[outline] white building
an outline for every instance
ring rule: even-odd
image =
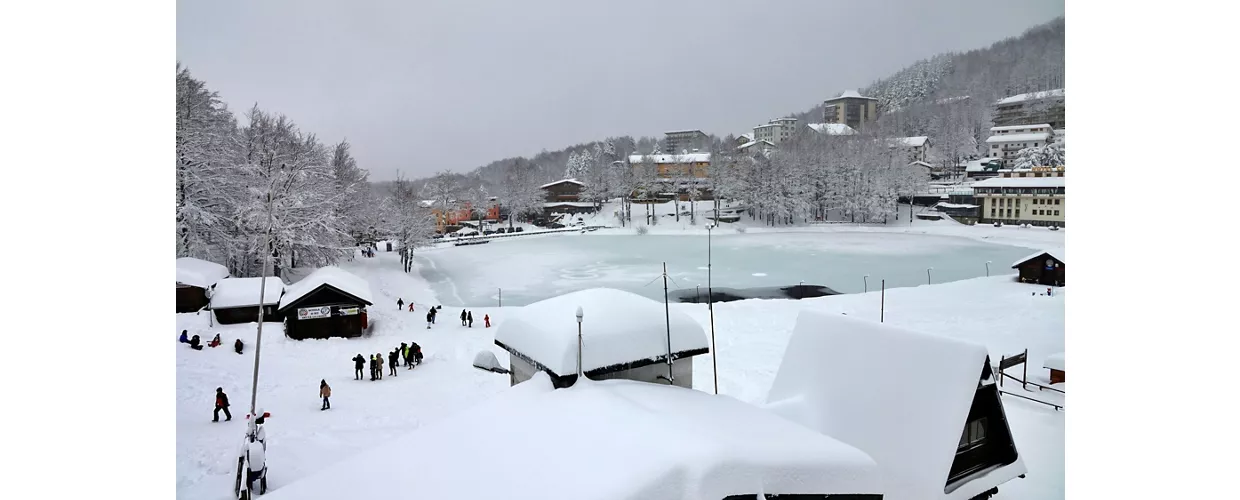
[[[776,145],[791,138],[795,134],[797,120],[794,118],[781,118],[772,120],[765,124],[753,128],[753,141],[766,141]]]
[[[1034,125],[1016,125],[992,127],[990,130],[992,135],[986,140],[987,148],[986,157],[1001,160],[1005,168],[1009,168],[1014,164],[1019,152],[1027,148],[1044,146],[1050,143],[1054,137],[1054,131],[1049,124],[1038,124]]]
[[[892,141],[891,147],[904,151],[907,155],[907,161],[912,162],[928,162],[929,152],[931,144],[928,136],[917,136],[915,137],[906,137],[898,138]]]

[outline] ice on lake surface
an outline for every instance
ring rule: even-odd
[[[421,272],[443,303],[470,306],[492,306],[498,303],[501,288],[503,306],[519,306],[561,294],[594,287],[616,288],[663,300],[662,263],[667,262],[669,290],[707,288],[707,237],[694,235],[642,235],[560,234],[499,239],[490,244],[420,250],[415,253]],[[877,290],[884,278],[888,288],[927,284],[927,268],[931,268],[929,279],[936,283],[984,276],[988,260],[992,275],[1015,274],[1010,263],[1035,251],[1030,248],[986,243],[958,237],[892,233],[834,232],[830,233],[795,233],[717,234],[712,237],[713,286],[736,288],[806,285],[823,285],[842,293],[862,293],[867,274],[869,290]]]

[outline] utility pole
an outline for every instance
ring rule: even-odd
[[[670,335],[670,309],[668,301],[668,291],[667,278],[666,261],[663,264],[663,275],[665,302],[665,319],[667,331],[667,363],[668,373],[667,378],[670,384],[674,385],[674,378],[672,368],[673,363],[672,358],[672,349]]]
[[[267,209],[268,215],[267,219],[266,242],[264,246],[264,263],[261,271],[258,322],[256,339],[250,412],[253,416],[256,411],[257,386],[259,373],[262,332],[264,322],[265,302],[265,285],[267,270],[272,252],[272,230],[273,220],[271,191],[274,187],[274,178],[267,194]],[[282,163],[281,170],[285,167]]]
[[[718,212],[716,207],[716,217],[715,222],[707,226],[708,231],[708,308],[710,316],[711,336],[712,373],[714,378],[714,392],[718,395],[717,356],[717,345],[715,339],[715,332],[713,310],[713,295],[711,277],[712,273],[711,248],[711,236],[713,229],[718,223]]]

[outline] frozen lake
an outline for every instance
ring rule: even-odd
[[[707,236],[692,235],[569,234],[503,238],[484,245],[439,248],[415,252],[423,275],[444,303],[478,307],[497,305],[501,288],[503,305],[523,305],[560,294],[595,287],[613,287],[662,300],[662,262],[668,262],[669,290],[707,288]],[[869,290],[876,290],[884,278],[888,288],[927,284],[927,268],[934,283],[985,276],[987,260],[992,275],[1014,274],[1010,263],[1036,250],[947,236],[855,232],[805,233],[715,234],[712,241],[713,286],[741,288],[821,284],[842,293],[862,292],[867,274]]]

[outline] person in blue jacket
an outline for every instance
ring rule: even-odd
[[[179,340],[180,343],[189,343],[189,339],[188,337],[187,330],[183,330],[180,335]]]

